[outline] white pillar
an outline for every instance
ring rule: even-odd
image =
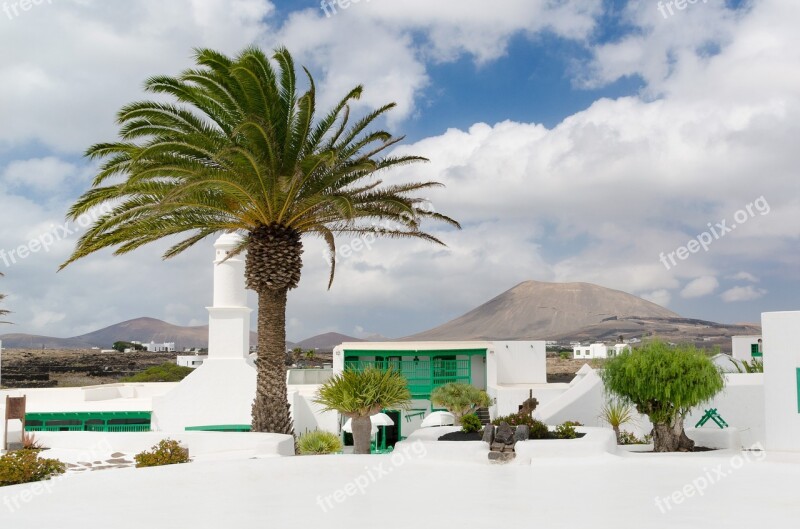
[[[800,310],[791,312],[771,312],[762,314],[763,357],[764,367],[764,389],[766,449],[772,451],[787,451],[800,452],[800,347],[798,343],[798,329],[800,329]]]
[[[215,243],[213,306],[206,308],[209,312],[209,358],[167,394],[153,399],[153,425],[156,430],[178,433],[188,427],[249,424],[251,420],[251,407],[255,396],[256,380],[256,369],[249,357],[250,310],[247,306],[244,273],[244,255],[228,258],[232,250],[237,247],[241,240],[238,235],[227,234],[220,237]]]
[[[253,312],[247,306],[247,299],[244,275],[244,258],[242,254],[229,258],[230,253],[241,243],[241,237],[233,234],[224,234],[215,243],[213,307],[206,307],[209,312],[209,358],[240,358],[249,356],[250,313]]]

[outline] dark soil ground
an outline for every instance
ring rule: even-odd
[[[480,441],[482,438],[482,432],[476,432],[466,433],[461,431],[457,431],[442,435],[437,439],[440,441]]]

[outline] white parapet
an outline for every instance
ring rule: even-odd
[[[770,451],[800,451],[800,348],[798,344],[797,331],[800,327],[800,311],[762,313],[762,326],[764,365],[764,404],[766,439],[766,448]]]

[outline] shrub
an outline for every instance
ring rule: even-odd
[[[337,453],[342,451],[342,443],[338,436],[330,432],[316,430],[304,434],[300,436],[297,443],[298,451],[300,455],[320,455]]]
[[[693,407],[708,401],[724,388],[724,377],[704,352],[691,345],[672,347],[663,342],[655,340],[631,351],[624,351],[606,362],[605,368],[601,374],[607,390],[618,397],[633,404],[639,413],[647,415],[654,426],[655,452],[666,452],[692,449],[694,444],[685,434],[683,422],[685,417]]]
[[[626,431],[621,431],[619,436],[619,440],[618,444],[623,445],[649,444],[652,440],[652,436],[648,434],[641,439],[637,437],[634,433]]]
[[[567,360],[572,358],[573,354],[570,353],[566,351],[563,351],[559,353],[559,357],[564,360]]]
[[[532,418],[530,415],[523,413],[517,413],[506,416],[496,418],[492,423],[494,425],[498,425],[503,422],[505,422],[511,426],[515,427],[521,425],[525,425],[529,427],[530,431],[529,439],[547,439],[551,437],[548,427],[542,422]]]
[[[547,425],[540,421],[533,419],[529,425],[530,429],[529,439],[549,439],[552,435]]]
[[[466,433],[470,433],[477,432],[481,430],[483,426],[480,419],[477,415],[473,414],[468,414],[461,418],[462,431]]]
[[[132,376],[122,378],[121,382],[179,382],[195,370],[189,367],[179,366],[174,363],[168,362],[158,366],[154,366]]]
[[[491,400],[486,392],[467,383],[453,382],[438,387],[433,390],[431,394],[431,402],[436,406],[443,407],[453,414],[457,422],[460,423],[462,417],[472,413],[477,409],[481,407],[486,407],[491,405]]]
[[[4,486],[34,482],[48,479],[64,473],[66,469],[64,463],[54,459],[39,458],[37,450],[20,450],[0,456],[0,486]]]
[[[150,467],[186,463],[190,462],[189,453],[188,449],[181,446],[177,440],[165,439],[152,447],[150,451],[144,451],[134,456],[137,468],[146,467]]]
[[[556,438],[561,439],[574,439],[578,436],[575,430],[575,423],[573,422],[567,421],[556,427],[553,433]]]

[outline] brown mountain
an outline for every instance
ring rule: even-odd
[[[681,318],[678,314],[660,306],[624,292],[586,283],[549,283],[533,281],[526,281],[459,317],[433,329],[408,337],[407,340],[470,340],[493,339],[555,339],[604,322],[633,317],[666,319]]]
[[[78,336],[67,338],[57,338],[44,336],[23,334],[7,334],[0,336],[4,347],[17,348],[78,349],[85,349],[93,347],[110,348],[115,341],[168,342],[175,342],[177,350],[182,350],[187,347],[207,347],[208,337],[208,325],[186,327],[174,325],[154,318],[142,317],[112,325],[96,331]],[[256,344],[256,334],[251,332],[251,343]]]
[[[293,347],[300,347],[304,349],[314,349],[323,352],[330,352],[337,346],[344,342],[359,342],[364,340],[333,332],[329,332],[312,337],[301,341],[293,345]]]

